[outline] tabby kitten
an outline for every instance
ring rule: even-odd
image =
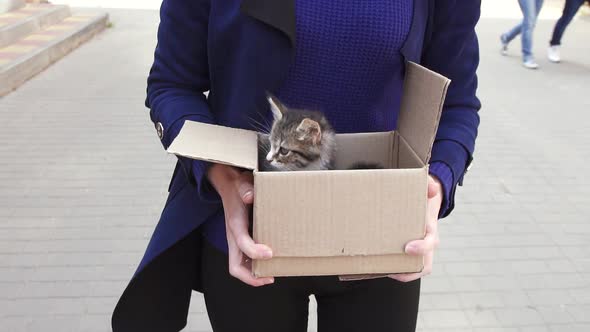
[[[291,109],[282,104],[276,97],[268,95],[268,99],[274,118],[271,130],[268,136],[260,135],[260,155],[266,159],[260,161],[262,171],[283,171],[326,170],[332,168],[335,146],[335,132],[323,114],[313,111],[298,109]]]

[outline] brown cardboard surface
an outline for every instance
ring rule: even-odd
[[[421,256],[395,255],[372,256],[308,257],[301,258],[297,257],[286,257],[276,258],[266,261],[253,261],[253,274],[259,277],[268,276],[278,276],[334,275],[341,271],[346,270],[348,276],[356,275],[377,274],[388,274],[394,271],[401,273],[412,273],[421,271],[423,268],[423,260]]]
[[[334,162],[335,168],[340,170],[349,168],[355,163],[361,161],[369,163],[376,163],[386,168],[394,168],[396,163],[393,145],[394,143],[394,134],[391,132],[378,132],[374,133],[340,134],[336,134],[336,143],[337,149]]]
[[[235,166],[253,170],[257,168],[258,153],[257,140],[257,132],[190,121],[185,122],[180,132],[167,150],[170,153],[194,159],[203,160]]]
[[[306,172],[254,172],[255,191],[253,236],[256,242],[268,244],[273,250],[274,256],[270,261],[253,261],[254,274],[261,276],[342,275],[386,274],[421,271],[424,259],[402,254],[406,242],[424,237],[426,218],[428,162],[449,80],[411,62],[407,68],[402,105],[397,132],[349,134],[337,135],[338,146],[335,163],[337,170]],[[257,170],[257,133],[248,131],[187,121],[168,151],[183,156],[222,163]],[[388,169],[344,170],[357,162],[379,163]]]
[[[274,257],[313,257],[401,254],[408,240],[422,238],[424,233],[427,180],[426,168],[418,169],[374,170],[255,173],[255,182],[254,241],[268,245],[273,249]]]
[[[438,126],[446,93],[450,80],[438,74],[416,64],[409,62],[406,69],[403,94],[401,107],[398,119],[398,133],[403,136],[416,153],[425,164],[429,161],[432,147]]]
[[[405,139],[400,135],[396,135],[397,141],[396,139],[397,145],[396,143],[397,151],[397,168],[420,168],[425,166],[421,159],[417,155],[412,149]]]

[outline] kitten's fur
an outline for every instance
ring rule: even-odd
[[[283,104],[275,97],[269,95],[268,99],[274,118],[270,133],[267,137],[261,136],[260,153],[265,159],[261,161],[261,171],[291,171],[314,170],[326,170],[332,167],[335,145],[335,132],[323,114],[313,111],[298,109],[290,109]]]
[[[272,127],[268,135],[259,134],[259,163],[261,171],[284,171],[327,170],[332,169],[336,146],[335,139],[336,133],[326,118],[322,113],[308,110],[289,108],[283,104],[274,96],[268,95],[268,101],[274,117]],[[358,162],[348,169],[375,169],[384,168],[377,164],[362,162]]]

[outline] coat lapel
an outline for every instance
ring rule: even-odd
[[[243,0],[241,7],[241,11],[250,16],[262,22],[283,32],[289,39],[292,47],[295,48],[296,36],[295,2],[295,0]]]
[[[406,61],[410,61],[420,63],[423,46],[426,35],[426,28],[429,23],[431,15],[429,15],[433,9],[433,0],[414,0],[413,18],[409,34],[401,50],[401,52]]]
[[[266,24],[279,30],[285,34],[290,41],[291,45],[294,50],[296,43],[296,27],[295,0],[243,0],[241,7],[242,12]],[[432,25],[432,12],[434,9],[434,0],[415,0],[412,23],[409,35],[400,51],[407,61],[411,61],[419,63],[423,49],[424,43],[428,38],[428,30]]]

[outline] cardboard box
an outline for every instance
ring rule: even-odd
[[[335,166],[340,170],[285,172],[261,172],[257,170],[257,132],[187,121],[168,151],[177,155],[231,165],[253,170],[255,191],[253,237],[256,242],[267,244],[273,249],[274,257],[267,261],[254,261],[253,274],[260,276],[348,275],[417,272],[423,268],[423,258],[403,254],[406,242],[424,237],[426,219],[428,163],[449,80],[414,63],[408,63],[397,131],[373,133],[337,134],[337,151]],[[358,161],[379,163],[388,169],[362,170],[345,170]]]

